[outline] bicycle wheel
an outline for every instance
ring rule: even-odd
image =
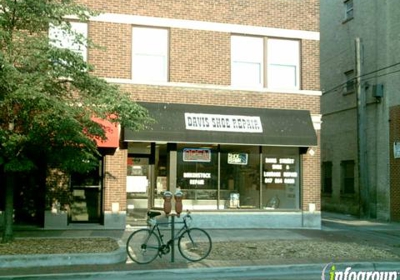
[[[155,233],[148,229],[140,229],[140,230],[133,232],[130,236],[127,241],[126,248],[127,253],[131,260],[139,264],[145,264],[149,263],[155,259],[158,255],[160,246],[160,239]]]
[[[178,241],[178,248],[182,256],[186,259],[190,261],[199,261],[205,258],[210,254],[212,247],[212,242],[209,234],[205,231],[199,228],[192,228],[183,232]]]

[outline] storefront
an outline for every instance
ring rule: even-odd
[[[147,208],[162,208],[162,193],[168,190],[174,193],[179,189],[184,193],[183,207],[196,213],[196,225],[204,227],[283,227],[292,228],[320,226],[320,214],[310,210],[304,211],[302,198],[305,194],[303,183],[303,157],[310,147],[317,146],[317,139],[309,111],[298,110],[265,109],[176,104],[141,103],[156,121],[148,130],[136,132],[125,128],[123,138],[128,150],[127,167],[127,215],[126,222],[134,226],[144,219]]]

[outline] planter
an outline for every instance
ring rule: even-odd
[[[63,229],[67,228],[68,224],[68,216],[67,212],[53,213],[51,212],[53,211],[45,211],[45,217],[44,228],[49,229]]]

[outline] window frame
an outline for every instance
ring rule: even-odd
[[[89,27],[87,22],[70,21],[62,24],[70,24],[72,33],[68,35],[67,31],[62,28],[62,26],[58,26],[50,25],[49,28],[49,36],[50,40],[57,40],[57,42],[51,42],[54,46],[59,48],[68,49],[76,53],[81,55],[84,61],[87,62],[88,60],[88,48],[86,44],[77,44],[73,42],[75,38],[73,38],[74,33],[82,35],[87,41],[88,35]],[[56,38],[56,36],[61,36],[60,38]]]
[[[331,195],[333,191],[333,165],[331,161],[327,161],[322,163],[322,193],[326,195]]]
[[[252,87],[263,87],[264,83],[265,60],[264,47],[265,43],[263,37],[249,36],[234,35],[234,33],[231,37],[231,85],[235,86]],[[236,71],[239,65],[245,65],[254,64],[259,64],[259,82],[253,84],[242,80],[237,80],[236,77],[241,75],[236,75],[235,72],[241,73],[247,71]],[[240,52],[235,50],[240,48],[240,46],[237,46],[234,41],[238,42],[242,40],[248,43],[253,40],[253,48],[256,48],[255,44],[256,40],[260,42],[257,43],[261,43],[261,49],[258,50],[259,54],[255,49],[245,52]],[[249,43],[245,46],[248,47]],[[254,76],[253,79],[256,80]]]
[[[345,85],[344,91],[344,95],[351,94],[355,92],[356,83],[355,78],[355,73],[354,69],[353,69],[346,71],[344,74],[346,80]]]
[[[280,90],[297,90],[301,89],[301,40],[284,38],[269,37],[253,36],[249,36],[237,34],[231,34],[231,86],[243,87],[264,88]],[[258,73],[259,77],[258,82],[252,83],[248,83],[244,81],[237,80],[237,77],[244,77],[236,74],[237,73],[249,73],[243,69],[238,71],[239,63],[245,64],[256,63],[260,65],[260,69]],[[291,66],[293,74],[292,76],[293,85],[281,84],[277,83],[276,86],[272,86],[271,80],[275,77],[285,80],[286,75],[272,75],[277,72],[272,71],[272,68],[281,69],[285,72],[285,67],[286,68]],[[277,53],[277,47],[273,47],[274,42],[282,44],[288,42],[295,45],[295,51],[290,53],[294,55],[281,55],[281,47]],[[244,41],[257,40],[262,44],[261,48],[249,47],[251,44],[240,43],[240,39]],[[240,47],[242,45],[241,52],[237,51]],[[291,45],[287,45],[287,49],[289,49]],[[252,79],[257,81],[257,77]],[[276,58],[271,59],[272,55]],[[258,52],[258,54],[253,53]]]
[[[168,82],[169,78],[169,53],[170,35],[169,29],[163,28],[140,26],[132,26],[132,44],[131,75],[133,81],[140,82]],[[160,32],[160,34],[165,32],[165,38],[158,38],[159,40],[157,43],[157,38],[150,35],[144,35],[143,32],[155,33]],[[161,66],[155,64],[157,59],[161,59]],[[154,64],[154,65],[145,63],[152,59]],[[159,75],[154,75],[157,71]]]
[[[267,63],[267,67],[266,65],[267,70],[266,72],[267,76],[266,81],[266,85],[268,88],[287,89],[300,89],[300,70],[301,52],[300,50],[301,46],[301,42],[302,41],[298,40],[279,38],[269,38],[266,40],[267,56],[266,55]],[[297,50],[296,58],[294,58],[295,62],[293,60],[291,63],[285,62],[278,63],[278,62],[271,63],[269,58],[274,56],[275,55],[269,53],[271,49],[271,44],[275,41],[276,41],[296,43],[297,45],[296,52]],[[272,78],[272,71],[268,71],[271,67],[271,65],[283,66],[288,67],[286,66],[294,67],[295,71],[294,75],[295,85],[293,86],[286,86],[270,87],[270,78]],[[290,64],[293,63],[295,64]]]
[[[346,22],[354,18],[354,1],[352,0],[347,0],[345,1],[344,2],[344,22]]]
[[[355,161],[353,160],[345,160],[341,161],[341,194],[344,195],[354,195],[355,193]],[[350,171],[352,176],[348,176],[348,171]],[[349,180],[353,180],[351,184],[349,184]],[[348,168],[352,168],[353,169],[348,169]]]

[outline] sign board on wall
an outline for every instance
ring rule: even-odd
[[[248,154],[246,153],[228,153],[228,164],[237,165],[247,165],[248,161]]]
[[[225,115],[213,114],[191,113],[185,113],[185,125],[187,130],[217,131],[228,132],[258,133],[262,133],[263,131],[261,120],[259,116],[245,116]]]
[[[211,162],[211,150],[206,148],[186,148],[184,149],[183,150],[183,161],[186,162]]]

